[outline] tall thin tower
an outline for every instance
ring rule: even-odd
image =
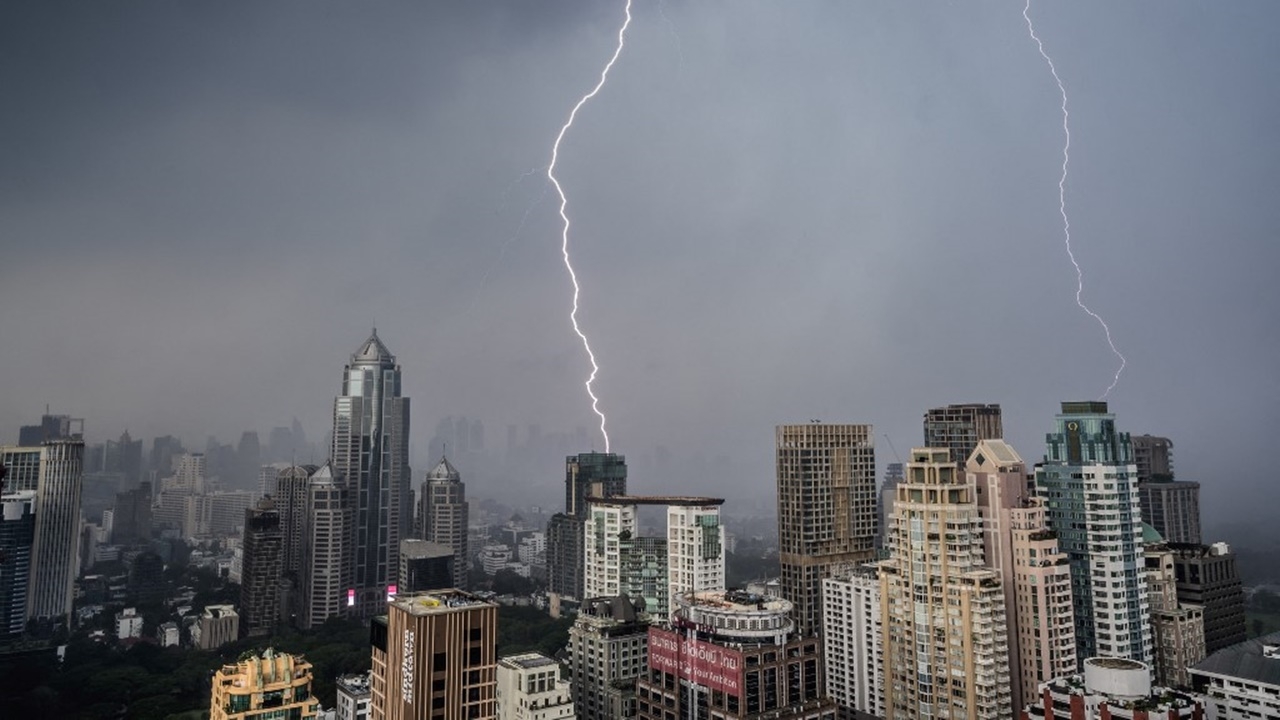
[[[449,546],[453,551],[453,588],[466,589],[469,564],[468,545],[468,526],[469,506],[466,500],[465,487],[456,468],[444,456],[423,482],[419,513],[420,536],[423,540]]]
[[[784,598],[792,602],[798,632],[803,635],[817,634],[821,628],[821,582],[832,575],[834,571],[873,559],[877,523],[876,468],[872,425],[811,423],[776,427],[776,462],[781,571],[781,588]]]
[[[398,571],[402,513],[410,511],[401,504],[409,492],[408,438],[410,425],[410,402],[401,393],[401,370],[394,357],[378,337],[375,329],[346,365],[341,393],[335,400],[331,455],[332,474],[345,484],[352,510],[351,531],[347,534],[353,579],[347,595],[352,599],[347,612],[365,619],[384,612],[389,586],[393,585]]]

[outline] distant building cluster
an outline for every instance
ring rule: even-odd
[[[742,720],[1127,718],[1280,718],[1280,634],[1248,639],[1242,588],[1231,547],[1202,539],[1198,483],[1175,480],[1170,439],[1123,432],[1105,401],[1063,402],[1047,433],[1042,461],[1030,466],[1006,440],[998,404],[935,407],[924,414],[923,443],[879,474],[873,425],[816,422],[777,426],[774,441],[780,575],[742,588],[728,587],[727,562],[733,542],[721,511],[727,499],[688,493],[629,494],[627,460],[617,453],[587,452],[565,456],[563,509],[511,508],[469,500],[462,474],[447,453],[475,454],[484,448],[483,425],[457,418],[437,426],[438,460],[414,489],[408,462],[410,410],[397,361],[374,331],[345,364],[325,461],[314,465],[300,427],[276,429],[265,448],[248,432],[235,448],[211,441],[205,453],[187,451],[175,438],[157,438],[148,456],[131,436],[86,448],[80,421],[55,414],[21,430],[19,445],[0,447],[5,476],[0,505],[0,647],[45,630],[94,622],[100,640],[215,650],[243,638],[270,638],[283,627],[314,629],[337,617],[368,623],[370,671],[335,678],[335,708],[321,709],[312,689],[312,667],[305,658],[260,648],[223,667],[211,678],[210,718],[602,720]],[[531,604],[572,622],[566,645],[554,653],[497,654],[499,606]],[[179,552],[182,562],[234,583],[234,597],[200,601],[197,587],[172,588],[166,572]]]

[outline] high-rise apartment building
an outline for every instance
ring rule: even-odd
[[[36,493],[30,490],[0,495],[0,642],[23,633],[27,619],[26,606],[31,570],[32,551],[35,535],[36,517],[35,513]]]
[[[844,717],[884,717],[883,694],[883,638],[879,573],[874,565],[863,565],[837,577],[828,578],[823,581],[823,647],[826,664],[826,695],[836,702]]]
[[[401,541],[400,563],[397,592],[401,594],[452,588],[456,586],[455,565],[455,552],[452,547],[419,539],[412,538]]]
[[[279,514],[283,540],[283,572],[290,577],[297,577],[301,572],[310,478],[319,469],[313,465],[287,466],[277,473],[272,496],[274,507]]]
[[[985,564],[1001,573],[1008,633],[1012,708],[1015,712],[1038,697],[1039,684],[1075,672],[1077,667],[1071,596],[1071,576],[1066,555],[1059,550],[1056,534],[1049,528],[1042,499],[1029,497],[1026,465],[1017,452],[1003,440],[981,440],[966,463],[966,482],[973,490],[983,529],[983,552]]]
[[[397,596],[386,605],[388,615],[374,618],[372,627],[371,720],[411,720],[439,717],[448,720],[494,720],[496,716],[496,681],[497,605],[455,589]]]
[[[1153,675],[1156,685],[1181,688],[1189,687],[1191,682],[1188,668],[1206,658],[1203,607],[1178,603],[1173,553],[1157,534],[1147,538],[1144,553],[1153,640]]]
[[[902,463],[889,463],[886,467],[884,478],[877,499],[877,527],[875,548],[883,554],[887,554],[885,538],[888,521],[893,509],[893,501],[896,494],[896,486],[903,480],[904,467]]]
[[[560,679],[560,662],[539,653],[524,653],[500,658],[497,667],[497,688],[496,692],[498,720],[577,720],[568,681]]]
[[[355,593],[351,583],[351,554],[348,550],[347,530],[354,525],[350,520],[353,509],[347,484],[334,477],[332,466],[326,463],[309,478],[307,508],[304,524],[300,580],[301,607],[298,616],[298,624],[305,629],[322,625],[327,619],[341,614],[355,604]]]
[[[256,507],[244,510],[243,566],[241,578],[240,630],[247,637],[269,635],[278,624],[280,612],[280,599],[279,595],[283,564],[283,535],[280,516],[270,498],[262,498]]]
[[[1142,531],[1136,474],[1128,433],[1119,432],[1105,401],[1062,402],[1062,412],[1056,416],[1054,431],[1046,435],[1047,450],[1044,462],[1036,467],[1035,480],[1037,494],[1044,499],[1050,525],[1057,534],[1060,546],[1070,560],[1078,660],[1099,656],[1127,658],[1150,664],[1153,650],[1144,568]]]
[[[239,616],[233,605],[212,605],[205,607],[197,623],[193,628],[193,639],[197,647],[202,650],[212,650],[234,641],[239,637]]]
[[[206,473],[207,469],[205,453],[188,453],[182,455],[177,459],[174,474],[170,477],[166,477],[162,482],[162,492],[183,495],[199,495],[205,491]]]
[[[18,445],[22,447],[36,447],[49,440],[67,439],[82,434],[83,426],[83,421],[66,415],[51,415],[46,412],[41,419],[40,425],[20,426]],[[72,423],[79,423],[81,432],[73,432]]]
[[[1194,545],[1167,543],[1172,552],[1179,604],[1196,605],[1204,608],[1204,632],[1206,652],[1210,654],[1244,641],[1248,637],[1244,612],[1245,602],[1242,584],[1236,566],[1235,555],[1226,543],[1215,543],[1211,545]]]
[[[1174,476],[1172,457],[1173,442],[1167,438],[1144,434],[1130,437],[1133,454],[1133,463],[1136,468],[1136,478],[1139,483],[1171,481]]]
[[[884,705],[887,717],[904,720],[916,718],[1012,718],[1012,706],[1007,617],[1001,572],[983,565],[983,526],[975,498],[975,489],[962,478],[947,448],[914,448],[903,483],[899,485],[890,533],[892,556],[880,564],[884,659]]]
[[[776,427],[776,465],[782,596],[792,603],[798,634],[809,636],[821,632],[821,582],[839,568],[846,568],[873,559],[877,520],[876,464],[873,426],[862,424],[814,423]]]
[[[665,617],[672,607],[672,599],[676,594],[690,591],[724,589],[725,579],[724,530],[720,523],[720,507],[724,499],[705,497],[615,495],[607,498],[588,497],[584,535],[584,592],[589,597],[614,597],[620,595],[645,603],[645,610],[655,617]],[[644,506],[662,506],[666,507],[667,527],[664,536],[655,538],[642,537],[637,522],[638,508]]]
[[[465,590],[470,562],[468,551],[468,533],[469,505],[466,499],[465,484],[461,481],[459,472],[443,455],[435,468],[428,473],[422,485],[417,525],[420,539],[449,547],[453,550],[452,570],[453,574],[452,587]]]
[[[370,711],[371,692],[370,687],[371,678],[369,673],[340,676],[335,681],[336,710],[334,720],[368,720]]]
[[[364,619],[383,612],[388,591],[395,583],[402,526],[411,508],[402,505],[409,492],[408,440],[410,427],[410,400],[402,395],[400,366],[374,331],[345,365],[341,393],[335,400],[330,460],[334,477],[345,483],[352,508],[348,551],[351,557],[353,604],[347,611]]]
[[[152,523],[152,487],[150,482],[144,481],[134,488],[117,494],[113,514],[113,523],[110,535],[112,544],[123,545],[145,543],[151,539]]]
[[[319,708],[319,701],[312,693],[312,666],[303,657],[276,652],[268,647],[261,656],[253,655],[233,664],[225,665],[213,676],[209,720],[256,720],[270,718],[286,718],[290,720],[310,720],[316,718]]]
[[[962,467],[981,440],[1003,438],[1002,413],[999,404],[953,404],[928,410],[924,416],[924,446],[932,448],[948,448],[953,462]]]
[[[69,622],[74,596],[74,582],[78,566],[78,542],[80,531],[80,508],[83,476],[82,467],[85,446],[82,439],[78,436],[46,441],[38,447],[0,447],[0,463],[9,468],[5,486],[8,492],[34,491],[35,495],[35,522],[26,608],[28,619],[62,619]]]
[[[676,607],[670,628],[650,626],[647,669],[637,682],[639,717],[643,720],[692,720],[708,717],[729,720],[760,718],[783,720],[835,720],[838,712],[834,702],[824,696],[824,667],[819,638],[795,634],[789,601],[732,590],[681,594],[676,597]]]
[[[1161,481],[1142,482],[1138,485],[1142,520],[1149,524],[1169,542],[1192,544],[1200,544],[1202,540],[1199,499],[1200,487],[1199,482],[1167,480]]]
[[[567,598],[581,600],[584,596],[583,524],[587,517],[587,496],[604,498],[625,494],[627,470],[624,456],[611,453],[597,453],[593,452],[566,457],[565,512],[552,515],[547,531],[548,592]]]
[[[649,624],[647,615],[625,596],[611,598],[589,598],[583,602],[574,624],[570,629],[568,650],[572,696],[578,716],[583,720],[625,720],[637,716],[636,680],[646,669]]]

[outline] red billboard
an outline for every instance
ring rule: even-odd
[[[742,695],[743,655],[737,651],[706,642],[684,637],[678,633],[651,627],[648,634],[649,652],[649,667],[712,689],[738,696]]]

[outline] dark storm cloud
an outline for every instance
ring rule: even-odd
[[[90,435],[179,433],[194,443],[302,418],[313,438],[323,434],[342,364],[374,322],[403,365],[420,455],[439,416],[481,416],[496,437],[507,422],[567,430],[594,426],[581,385],[587,363],[568,325],[569,282],[559,257],[559,224],[542,175],[556,131],[612,50],[622,3],[581,1],[370,3],[10,3],[0,10],[0,366],[7,372],[0,430],[32,419],[45,405],[89,418]],[[659,445],[705,464],[687,477],[638,477],[641,490],[699,483],[743,500],[770,497],[773,424],[810,419],[875,423],[903,452],[919,442],[922,410],[946,402],[1002,402],[1009,436],[1027,460],[1037,460],[1058,400],[1097,397],[1116,366],[1095,323],[1077,309],[1056,206],[1062,135],[1056,88],[1026,31],[1019,3],[671,2],[637,2],[627,47],[606,86],[565,139],[559,175],[569,195],[574,259],[583,284],[582,319],[603,366],[598,386],[618,451],[642,457]],[[1174,437],[1180,476],[1203,481],[1211,513],[1251,505],[1241,498],[1262,486],[1251,453],[1272,435],[1280,301],[1270,276],[1279,265],[1276,46],[1267,34],[1280,13],[1272,3],[1039,3],[1032,15],[1071,95],[1072,161],[1067,193],[1076,252],[1086,273],[1085,299],[1109,321],[1130,363],[1112,400],[1123,428]],[[534,470],[554,489],[557,468]]]

